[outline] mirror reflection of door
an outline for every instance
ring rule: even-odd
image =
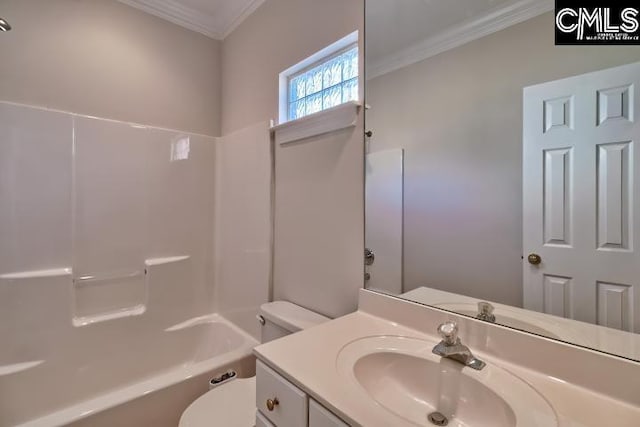
[[[555,46],[553,0],[366,0],[365,73],[366,118],[367,128],[374,132],[368,153],[403,149],[403,197],[401,209],[395,200],[391,206],[402,211],[402,235],[393,240],[401,257],[401,271],[387,279],[377,271],[387,259],[384,240],[373,234],[392,228],[372,206],[383,209],[384,196],[366,203],[366,243],[377,255],[366,287],[399,294],[403,298],[480,319],[482,302],[492,304],[495,323],[640,361],[640,261],[635,253],[640,238],[637,154],[640,72],[634,63],[640,61],[639,46]],[[371,198],[371,184],[367,182],[367,198]],[[379,180],[368,171],[367,181]]]
[[[523,243],[526,261],[523,268],[524,308],[632,332],[640,332],[640,257],[635,249],[640,231],[638,217],[640,201],[632,192],[640,183],[636,169],[640,164],[640,152],[633,146],[640,136],[640,128],[634,116],[639,107],[640,63],[636,63],[529,87],[524,90]],[[538,259],[526,257],[530,253],[539,255],[541,263],[536,265]]]
[[[394,149],[370,153],[366,155],[365,230],[366,239],[365,246],[373,252],[375,259],[371,264],[366,267],[368,288],[394,294],[402,293],[402,257],[403,235],[403,159],[404,153],[402,149]]]

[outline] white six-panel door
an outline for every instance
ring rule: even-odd
[[[523,240],[524,252],[523,279],[525,308],[560,316],[633,332],[640,332],[640,257],[637,249],[640,244],[640,178],[636,168],[640,166],[640,151],[636,146],[640,137],[640,128],[637,117],[640,107],[640,63],[638,63],[524,88],[523,177]],[[542,263],[535,265],[527,261],[530,254],[539,254]]]

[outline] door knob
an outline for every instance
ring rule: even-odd
[[[542,259],[539,254],[532,253],[528,255],[528,262],[533,265],[537,265],[541,264],[542,260]]]

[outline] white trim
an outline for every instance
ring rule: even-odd
[[[114,123],[130,126],[134,128],[145,129],[152,129],[177,133],[182,133],[191,136],[197,136],[215,140],[217,141],[220,137],[179,129],[172,129],[153,125],[149,125],[133,122],[128,122],[115,119],[89,115],[42,106],[18,103],[10,101],[5,101],[0,99],[0,105],[6,105],[15,107],[26,108],[37,110],[70,115],[74,117],[84,118],[88,119]]]
[[[119,2],[138,9],[188,29],[202,34],[206,36],[217,40],[221,40],[228,36],[235,29],[250,15],[259,7],[263,4],[265,0],[252,0],[236,14],[221,24],[216,23],[216,19],[210,15],[205,14],[195,9],[185,6],[174,0],[118,0]]]
[[[341,39],[324,48],[298,63],[285,70],[279,74],[279,123],[282,124],[288,121],[288,80],[289,76],[293,75],[306,68],[320,61],[353,44],[354,45],[358,43],[359,35],[359,31],[354,31]]]
[[[458,47],[474,40],[478,39],[553,10],[554,6],[553,0],[523,0],[514,4],[493,10],[486,14],[463,23],[455,28],[424,40],[374,62],[367,67],[366,76],[367,80],[380,76],[426,59],[448,50]]]
[[[281,145],[351,127],[355,127],[359,110],[362,105],[356,101],[351,101],[328,109],[294,120],[275,126],[270,129],[275,138],[276,143]]]
[[[214,39],[222,39],[223,34],[214,27],[206,15],[205,15],[171,0],[118,0],[120,2],[171,22]]]

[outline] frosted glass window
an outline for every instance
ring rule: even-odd
[[[288,78],[288,120],[294,120],[316,112],[331,108],[340,104],[358,99],[358,46],[352,46],[347,49],[322,61]]]

